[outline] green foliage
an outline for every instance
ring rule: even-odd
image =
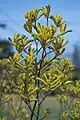
[[[60,117],[59,115],[60,119],[61,120],[65,120],[69,119],[74,120],[79,120],[80,118],[80,81],[76,81],[76,84],[75,85],[71,84],[70,84],[67,86],[65,86],[65,94],[59,95],[58,96],[58,100],[60,104]]]
[[[43,115],[41,115],[41,106],[43,102],[46,98],[49,95],[54,91],[58,89],[64,89],[64,87],[68,85],[67,84],[71,83],[71,75],[70,71],[71,71],[73,66],[69,60],[61,56],[65,50],[65,46],[68,42],[69,41],[65,41],[64,35],[69,32],[71,32],[71,30],[67,30],[67,26],[60,15],[54,15],[56,16],[51,15],[50,11],[50,7],[49,5],[39,9],[35,9],[25,14],[26,23],[24,25],[25,30],[31,35],[31,39],[25,36],[26,35],[15,34],[14,37],[11,42],[16,48],[17,52],[11,57],[7,60],[7,63],[9,67],[9,70],[5,70],[5,74],[8,79],[8,85],[7,83],[8,88],[6,88],[6,92],[8,89],[8,93],[12,92],[20,96],[21,100],[26,104],[29,110],[29,120],[33,120],[35,116],[35,120],[41,120],[47,118],[47,117],[49,113],[49,109],[45,109]],[[21,118],[19,117],[17,118],[19,111],[22,116],[25,111],[26,113],[25,108],[20,108],[20,112],[16,106],[15,109],[11,109],[13,110],[12,116],[17,120]],[[45,25],[41,25],[40,21],[38,21],[42,18],[43,18],[47,21]],[[67,112],[63,113],[63,120],[65,120],[65,116],[67,116]],[[63,94],[64,101],[60,102],[66,102],[67,97]],[[46,55],[49,55],[52,54],[52,56],[49,60]],[[27,119],[28,115],[26,112],[27,117],[23,118],[23,120]],[[52,24],[50,26],[50,20],[52,20]]]

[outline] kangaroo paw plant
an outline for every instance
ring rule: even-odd
[[[45,6],[39,9],[35,9],[31,11],[26,13],[25,16],[26,21],[24,25],[24,29],[28,32],[28,37],[25,35],[15,34],[13,39],[11,39],[11,43],[15,46],[16,50],[16,52],[13,56],[8,59],[8,62],[10,66],[10,70],[6,73],[11,83],[13,89],[12,90],[14,93],[19,95],[22,100],[27,106],[28,112],[29,110],[29,117],[25,119],[34,120],[40,120],[47,119],[49,112],[50,114],[49,109],[44,109],[43,113],[41,107],[41,106],[47,97],[47,96],[58,89],[61,89],[64,85],[69,84],[70,81],[71,83],[71,79],[70,72],[72,68],[72,65],[70,61],[62,56],[65,50],[65,46],[69,42],[65,40],[64,35],[69,32],[71,32],[72,31],[67,29],[67,26],[60,15],[53,15],[51,14],[50,5]]]

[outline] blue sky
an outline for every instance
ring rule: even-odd
[[[66,52],[70,52],[70,54],[73,50],[73,48],[74,44],[78,44],[79,46],[80,32],[80,0],[0,0],[0,23],[7,23],[7,30],[4,30],[0,29],[0,37],[3,38],[13,37],[14,33],[19,32],[17,33],[25,34],[27,35],[26,31],[23,29],[23,25],[25,21],[24,16],[25,12],[29,11],[35,8],[39,8],[44,6],[48,4],[52,5],[51,6],[51,12],[54,14],[58,14],[62,15],[68,26],[68,28],[73,30],[73,32],[68,34],[67,33],[66,39],[70,40],[70,41],[67,46],[66,48]]]

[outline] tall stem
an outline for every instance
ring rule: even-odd
[[[40,106],[40,92],[38,90],[37,93],[38,104],[37,108],[38,106],[37,111],[37,115],[36,120],[39,120]],[[40,63],[39,74],[38,72],[38,77],[40,77],[41,67],[42,67],[42,63],[44,59],[45,46],[44,48],[43,46],[42,58]],[[38,81],[38,87],[40,87],[40,81]]]
[[[31,112],[31,115],[30,120],[33,120],[34,111],[37,103],[37,101],[35,101],[33,108]]]
[[[35,109],[37,104],[37,100],[36,100],[35,100],[32,111],[31,110],[31,115],[30,120],[33,120],[33,117]],[[36,68],[35,81],[35,86],[37,86],[36,76],[37,74],[38,69],[37,66],[37,57],[35,61]],[[38,51],[38,44],[35,40],[36,46],[36,51]],[[39,53],[36,53],[36,57],[38,54]],[[36,98],[37,99],[37,95]],[[36,91],[36,93],[37,93],[37,92]]]

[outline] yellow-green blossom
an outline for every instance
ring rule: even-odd
[[[66,23],[64,26],[63,23],[60,27],[60,32],[65,32],[66,30]]]
[[[31,20],[31,19],[36,20],[38,16],[38,13],[40,9],[35,9],[30,12],[28,12],[25,14],[25,18]]]
[[[52,26],[51,27],[47,26],[43,26],[42,24],[42,26],[39,24],[38,23],[37,30],[37,34],[36,34],[38,41],[39,39],[43,47],[44,46],[45,46],[48,40],[52,39],[56,31],[56,27]]]
[[[28,20],[24,25],[25,30],[30,33],[32,32],[32,28],[34,25],[34,23]]]
[[[49,17],[53,20],[57,27],[61,27],[60,26],[62,23],[62,16],[61,16],[58,14],[57,14],[54,16]]]

